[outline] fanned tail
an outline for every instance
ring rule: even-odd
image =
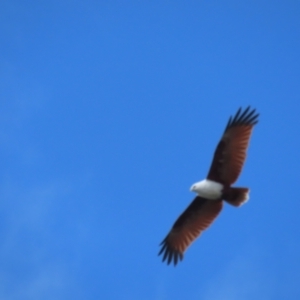
[[[232,187],[225,193],[224,192],[223,198],[225,201],[234,206],[238,207],[242,205],[249,200],[249,190],[248,188]]]

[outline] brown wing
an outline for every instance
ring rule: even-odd
[[[255,114],[255,109],[250,111],[250,105],[243,113],[240,107],[233,119],[230,117],[224,133],[216,149],[211,167],[207,178],[214,181],[229,185],[233,184],[237,179],[242,169],[245,159],[251,133],[254,126],[258,121],[259,114]]]
[[[180,258],[181,261],[183,259],[183,255],[188,246],[200,235],[202,231],[206,229],[214,220],[222,209],[223,204],[222,200],[208,200],[204,198],[197,196],[194,200],[188,207],[180,216],[174,224],[171,230],[165,239],[161,243],[162,247],[158,255],[163,254],[163,261],[167,260],[167,264],[169,264],[173,261],[175,266]]]

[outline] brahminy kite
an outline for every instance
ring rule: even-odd
[[[196,198],[178,218],[169,233],[160,245],[162,246],[159,255],[163,254],[163,261],[167,260],[167,264],[173,262],[175,266],[178,261],[183,259],[183,254],[193,241],[201,234],[203,230],[207,229],[222,210],[223,200],[232,205],[238,207],[245,203],[249,197],[249,188],[243,187],[230,187],[237,179],[241,171],[246,158],[246,154],[252,130],[254,126],[258,121],[259,114],[255,114],[255,109],[250,110],[250,106],[243,111],[240,107],[234,117],[230,117],[222,137],[215,151],[212,163],[207,178],[192,185],[191,190],[197,194]]]

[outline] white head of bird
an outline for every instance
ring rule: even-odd
[[[220,183],[211,180],[205,179],[201,181],[195,183],[191,186],[190,191],[197,193],[200,196],[209,199],[213,200],[218,199],[221,197],[223,188],[224,186]]]

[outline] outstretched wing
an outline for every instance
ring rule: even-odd
[[[259,114],[254,113],[256,109],[250,110],[250,106],[242,112],[241,107],[237,112],[234,118],[230,117],[224,133],[216,149],[211,167],[207,177],[208,179],[229,185],[233,184],[237,179],[242,169],[245,159],[251,133],[254,126],[258,121]]]
[[[188,207],[180,216],[174,224],[171,230],[165,239],[160,244],[162,247],[158,255],[163,254],[163,261],[167,260],[167,264],[169,264],[173,261],[175,266],[180,258],[181,261],[183,259],[183,255],[188,246],[200,235],[202,231],[206,229],[214,220],[222,209],[223,204],[222,200],[208,200],[204,198],[197,196],[194,200]]]

